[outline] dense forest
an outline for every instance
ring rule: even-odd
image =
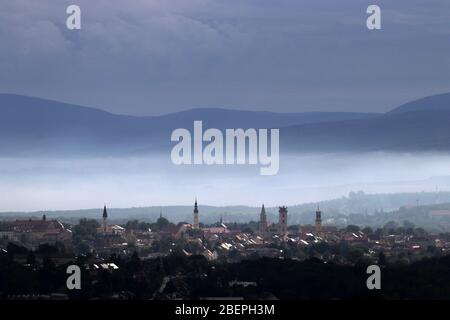
[[[0,253],[0,295],[2,299],[20,298],[20,295],[49,295],[53,293],[62,293],[73,299],[198,299],[206,297],[242,297],[248,299],[450,299],[450,256],[428,258],[409,264],[387,264],[381,266],[381,290],[367,290],[366,283],[368,276],[366,272],[367,264],[361,261],[351,265],[341,265],[325,262],[314,257],[303,261],[288,259],[275,259],[263,258],[247,260],[236,263],[211,264],[202,256],[186,256],[179,252],[175,252],[163,258],[143,260],[136,254],[129,257],[111,256],[108,262],[115,263],[119,268],[115,270],[105,270],[95,271],[90,268],[86,257],[80,255],[77,260],[58,265],[52,261],[51,252],[46,248],[41,248],[44,258],[42,264],[38,265],[34,257],[11,247],[9,253]],[[70,291],[66,289],[66,267],[74,262],[82,267],[82,289]],[[21,255],[25,256],[27,263],[16,262]]]

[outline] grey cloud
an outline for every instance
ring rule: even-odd
[[[232,0],[109,1],[105,0],[52,1],[9,0],[0,14],[0,84],[3,91],[19,93],[102,107],[113,112],[136,114],[157,114],[194,107],[209,106],[288,111],[334,110],[383,111],[398,104],[424,95],[447,91],[449,87],[450,55],[449,28],[450,6],[446,0],[377,1],[383,10],[383,31],[370,33],[365,28],[365,4],[355,0],[348,1]],[[73,2],[81,5],[83,19],[81,32],[65,30],[65,7]]]

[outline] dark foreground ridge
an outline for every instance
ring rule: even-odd
[[[382,290],[368,290],[366,284],[367,276],[366,271],[367,265],[362,261],[353,265],[339,265],[312,258],[304,261],[264,258],[246,260],[236,263],[211,264],[202,256],[191,256],[187,257],[180,252],[175,252],[164,258],[142,260],[136,254],[128,258],[112,256],[109,261],[110,265],[114,264],[117,268],[102,269],[88,268],[82,257],[77,260],[58,265],[47,258],[41,267],[16,263],[10,255],[0,255],[0,299],[19,300],[101,299],[124,300],[163,300],[172,299],[195,300],[222,299],[275,300],[306,300],[387,299],[418,300],[450,299],[450,256],[424,259],[409,265],[403,264],[381,266],[382,274]],[[71,264],[82,265],[82,289],[69,291],[66,286],[66,267]]]

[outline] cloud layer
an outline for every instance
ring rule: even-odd
[[[450,2],[443,0],[377,1],[382,9],[382,31],[370,32],[365,27],[366,5],[360,1],[218,0],[135,0],[126,2],[117,0],[78,1],[24,0],[4,0],[0,14],[0,85],[2,91],[38,96],[100,107],[113,112],[136,114],[158,114],[195,107],[229,107],[247,109],[292,111],[342,110],[353,111],[383,111],[414,98],[449,90],[450,86]],[[70,31],[65,28],[66,8],[70,4],[79,4],[82,11],[82,31]]]

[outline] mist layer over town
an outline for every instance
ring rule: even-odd
[[[393,153],[378,152],[356,154],[352,153],[335,155],[326,154],[318,155],[280,155],[280,172],[274,176],[259,176],[259,166],[244,165],[206,166],[183,165],[177,166],[171,163],[169,155],[158,155],[150,157],[101,157],[93,159],[81,158],[65,159],[31,158],[1,158],[0,172],[2,200],[0,211],[67,210],[99,207],[106,203],[111,207],[124,207],[179,205],[190,205],[196,195],[203,204],[219,206],[226,205],[238,205],[259,206],[262,202],[269,206],[290,205],[319,201],[346,196],[349,192],[362,190],[367,193],[429,192],[450,190],[450,155],[439,153]]]

